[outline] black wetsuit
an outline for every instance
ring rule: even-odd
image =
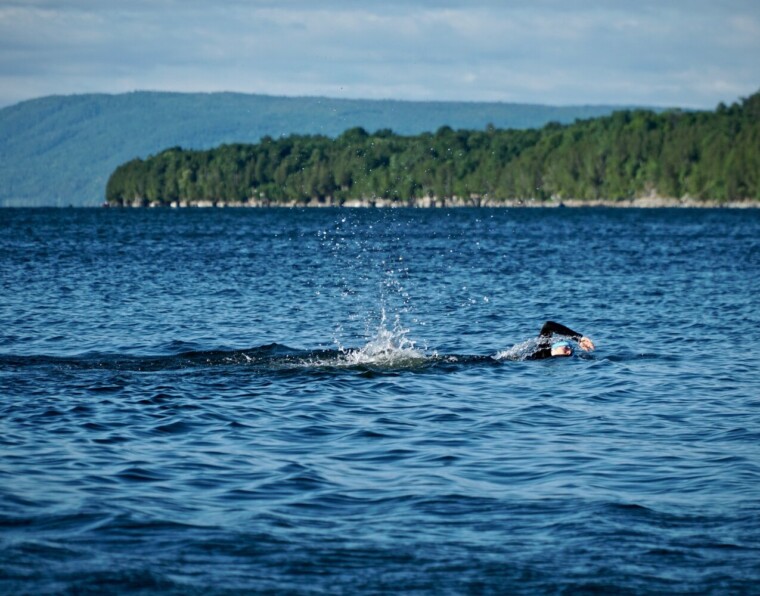
[[[538,344],[535,350],[527,359],[533,360],[551,358],[551,345],[559,340],[553,336],[571,339],[578,341],[582,338],[582,334],[578,333],[567,327],[558,323],[551,321],[546,321],[542,327],[539,335]]]

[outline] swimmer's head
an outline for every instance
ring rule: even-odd
[[[567,341],[559,341],[551,344],[551,356],[554,357],[573,356],[573,349],[571,344]]]

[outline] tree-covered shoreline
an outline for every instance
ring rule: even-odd
[[[276,139],[266,137],[256,144],[232,144],[201,152],[173,147],[145,160],[137,159],[117,167],[107,183],[106,198],[109,205],[182,205],[226,203],[243,205],[318,204],[338,205],[367,200],[387,204],[451,202],[493,205],[516,200],[543,202],[550,200],[625,201],[651,196],[719,202],[760,200],[760,92],[731,106],[720,105],[713,112],[684,112],[620,111],[609,116],[579,121],[571,125],[549,124],[538,130],[456,130],[443,126],[435,133],[401,136],[387,129],[370,134],[360,127],[350,129],[335,139],[317,135],[293,135]]]

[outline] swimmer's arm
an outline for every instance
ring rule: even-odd
[[[580,348],[585,351],[593,351],[595,348],[593,341],[589,338],[565,326],[553,321],[547,321],[543,326],[540,332],[540,336],[545,337],[549,337],[554,334],[570,338],[578,342]]]
[[[570,338],[576,340],[582,339],[582,334],[579,333],[565,326],[553,321],[546,321],[542,327],[539,335],[543,337],[548,337],[554,334]]]

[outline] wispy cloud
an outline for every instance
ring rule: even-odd
[[[191,91],[227,90],[273,94],[416,99],[493,100],[549,103],[634,103],[707,107],[754,92],[760,85],[760,4],[754,0],[731,0],[719,3],[702,0],[625,2],[539,0],[529,3],[485,1],[368,1],[328,0],[317,3],[298,0],[270,1],[220,0],[214,4],[195,0],[68,0],[0,0],[0,105],[45,94],[144,89]]]

